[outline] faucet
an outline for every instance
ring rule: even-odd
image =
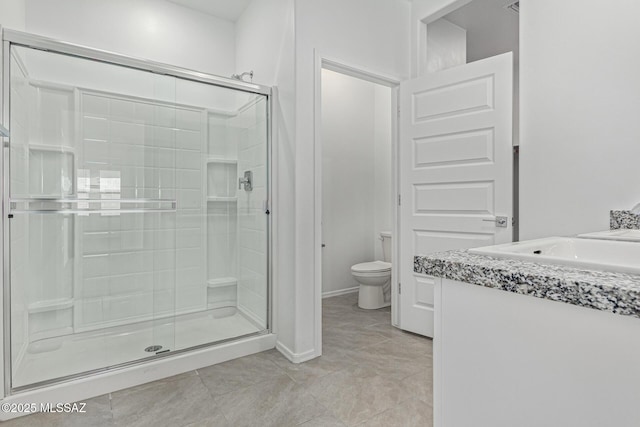
[[[246,192],[252,191],[252,171],[244,171],[244,176],[239,178],[239,180],[238,189],[242,189],[243,186]]]
[[[637,203],[631,210],[631,212],[636,215],[640,215],[640,203]]]

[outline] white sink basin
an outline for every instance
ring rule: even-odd
[[[470,249],[470,253],[502,258],[518,259],[535,262],[557,264],[589,269],[636,274],[640,274],[640,244],[634,242],[564,237],[551,237],[548,238]]]
[[[626,241],[640,242],[640,230],[630,229],[619,229],[617,230],[609,230],[605,231],[581,234],[577,237],[584,238]]]

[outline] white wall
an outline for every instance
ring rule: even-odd
[[[608,229],[609,209],[628,209],[640,200],[640,178],[637,161],[640,157],[640,58],[636,53],[640,30],[636,22],[640,12],[640,3],[630,0],[603,2],[536,0],[521,2],[521,111],[520,192],[521,240],[552,235],[564,235]]]
[[[321,132],[322,154],[322,226],[323,242],[326,246],[322,251],[322,292],[326,293],[358,286],[349,269],[353,264],[374,260],[374,166],[375,162],[374,125],[374,111],[375,95],[374,84],[328,70],[322,70],[322,117]]]
[[[412,0],[411,4],[409,32],[410,32],[410,49],[411,55],[410,64],[411,77],[416,77],[425,74],[427,69],[426,43],[427,41],[427,23],[432,22],[440,18],[459,7],[473,0]]]
[[[318,330],[314,329],[314,314],[319,307],[316,303],[313,284],[315,255],[314,222],[314,166],[314,103],[315,52],[326,57],[381,74],[393,76],[399,79],[409,77],[409,28],[407,24],[410,16],[410,3],[404,0],[296,0],[296,129],[295,174],[296,186],[295,199],[296,285],[296,354],[318,354]]]
[[[254,82],[267,85],[275,85],[283,76],[285,65],[283,61],[287,58],[293,58],[292,34],[287,33],[293,29],[293,0],[254,0],[248,6],[236,23],[235,45],[236,49],[236,73],[254,70]]]
[[[427,25],[427,57],[426,72],[429,73],[438,71],[464,64],[467,62],[467,37],[466,30],[454,24],[443,18],[441,18]]]
[[[374,145],[375,149],[374,158],[374,226],[373,233],[375,241],[374,246],[374,260],[385,260],[379,233],[385,231],[389,232],[392,230],[393,214],[395,203],[393,198],[392,165],[393,158],[392,151],[393,130],[392,125],[393,106],[392,101],[392,92],[390,88],[379,85],[374,85],[375,100],[374,109]],[[386,255],[390,257],[391,253]]]
[[[6,28],[22,31],[25,31],[26,17],[26,0],[0,0],[0,25]]]
[[[391,229],[391,89],[329,70],[322,70],[322,123],[321,127],[322,153],[322,202],[323,243],[327,244],[323,251],[323,294],[348,289],[358,286],[350,271],[352,265],[382,258],[381,243],[377,238],[380,231]]]
[[[294,196],[296,183],[295,178],[295,87],[294,0],[256,0],[251,3],[237,22],[236,27],[236,55],[237,71],[255,70],[254,82],[277,87],[277,95],[273,106],[274,120],[273,159],[272,168],[276,179],[272,197],[273,225],[272,242],[274,307],[273,326],[278,335],[278,348],[290,358],[296,358],[296,334],[299,329],[296,306],[296,302],[300,296],[296,289],[295,274],[295,211]]]
[[[154,0],[112,0],[108,1],[94,0],[26,0],[26,31],[33,33],[128,55],[176,65],[219,75],[230,76],[235,70],[235,26],[232,22],[224,20],[164,1]]]

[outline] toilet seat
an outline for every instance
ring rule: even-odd
[[[391,270],[392,264],[388,262],[380,261],[374,261],[372,262],[368,262],[356,264],[351,267],[351,271],[355,273],[377,273],[388,272]]]

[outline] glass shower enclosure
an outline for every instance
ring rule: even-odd
[[[11,393],[171,355],[269,331],[269,123],[270,89],[233,81],[16,33],[12,42],[4,41],[4,121],[12,133],[4,149],[4,292],[5,380]]]

